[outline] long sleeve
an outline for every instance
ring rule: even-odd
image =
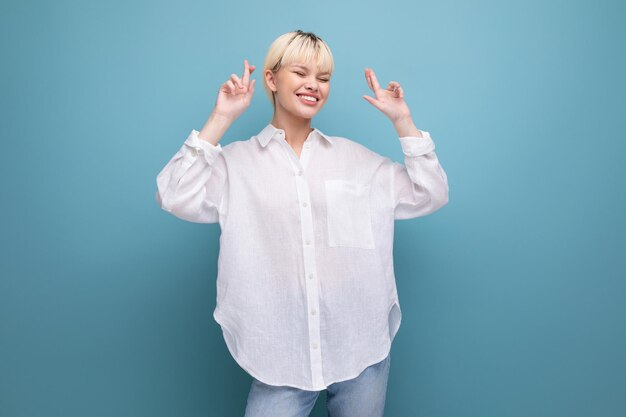
[[[226,208],[224,202],[228,183],[224,159],[221,154],[223,150],[220,144],[216,146],[198,137],[198,131],[193,129],[180,149],[169,161],[157,176],[157,185],[156,200],[162,209],[181,219],[197,223],[217,223],[221,217],[226,216]]]
[[[439,163],[437,156],[434,150],[435,146],[429,132],[422,131],[423,137],[408,136],[399,138],[405,158],[405,165],[393,161],[391,178],[394,202],[394,219],[408,219],[426,215],[437,210],[448,203],[448,184],[447,175]]]

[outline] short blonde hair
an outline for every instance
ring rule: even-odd
[[[306,63],[313,61],[317,62],[318,69],[322,72],[327,72],[332,75],[334,67],[333,57],[329,47],[322,39],[311,32],[304,32],[300,30],[289,32],[280,36],[271,44],[264,63],[263,78],[264,87],[270,101],[275,110],[275,102],[274,93],[267,84],[265,77],[265,70],[270,69],[275,75],[281,67],[290,65],[297,62]]]

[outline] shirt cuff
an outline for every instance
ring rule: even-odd
[[[409,136],[399,137],[403,152],[406,156],[411,157],[420,156],[432,152],[435,148],[434,142],[430,136],[429,132],[421,130],[423,137]]]
[[[222,150],[221,144],[214,145],[211,143],[198,137],[199,131],[193,129],[185,141],[184,144],[190,147],[193,151],[195,155],[203,155],[208,164],[213,164]]]

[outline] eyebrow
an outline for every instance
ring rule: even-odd
[[[290,65],[293,67],[297,67],[304,68],[302,69],[308,70],[308,67],[300,64],[294,64]],[[324,72],[319,75],[330,75],[330,73],[328,72]]]

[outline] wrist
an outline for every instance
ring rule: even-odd
[[[407,115],[400,118],[394,121],[393,123],[399,137],[411,136],[422,137],[421,132],[417,128],[414,123],[411,116]]]
[[[198,135],[199,139],[205,140],[216,146],[226,131],[227,131],[234,120],[230,117],[218,113],[214,110],[211,114]]]
[[[214,109],[211,113],[208,120],[214,123],[222,125],[226,125],[228,126],[234,122],[236,118],[234,118],[231,116],[225,115],[218,112]]]

